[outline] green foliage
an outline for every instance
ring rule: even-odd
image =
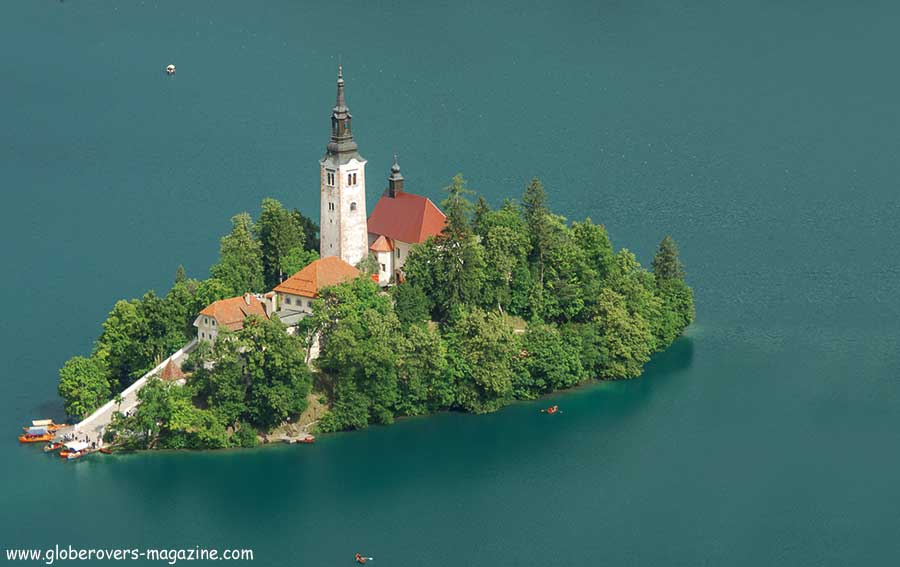
[[[261,430],[268,430],[292,416],[300,414],[307,407],[307,397],[311,388],[311,375],[305,361],[305,353],[299,339],[286,333],[283,325],[278,320],[263,320],[251,315],[245,322],[243,329],[224,339],[217,340],[207,359],[199,366],[191,380],[191,384],[197,398],[203,401],[224,424],[231,425],[244,421]]]
[[[472,231],[469,221],[469,216],[473,209],[472,203],[466,197],[474,192],[467,188],[466,183],[461,174],[456,174],[452,179],[450,185],[443,189],[449,194],[442,204],[446,217],[446,225],[442,234],[453,239],[462,239]]]
[[[412,247],[404,266],[409,283],[421,289],[428,296],[434,318],[441,320],[448,320],[455,316],[460,310],[478,303],[482,295],[484,282],[484,249],[473,234],[464,234],[461,240],[455,240],[445,236],[430,238],[423,244]]]
[[[401,339],[398,343],[398,380],[399,396],[396,410],[399,415],[420,415],[452,407],[455,399],[455,388],[448,370],[446,345],[436,327],[427,325],[410,325],[405,328]]]
[[[110,387],[108,375],[108,370],[103,362],[96,357],[87,358],[80,356],[75,356],[67,361],[59,372],[58,392],[64,401],[67,415],[80,419],[85,417],[105,403],[110,397]]]
[[[266,198],[262,200],[260,216],[255,226],[256,234],[260,244],[262,264],[266,287],[272,288],[319,256],[310,259],[310,252],[314,252],[316,247],[306,248],[308,241],[306,231],[308,227],[299,213],[293,213],[285,209],[279,201],[271,198]],[[309,260],[298,266],[299,262]]]
[[[581,360],[580,344],[570,337],[562,335],[555,325],[535,322],[529,325],[524,336],[522,348],[523,366],[529,380],[525,384],[521,379],[516,385],[516,397],[529,399],[551,391],[568,388],[584,380],[587,376]]]
[[[152,291],[145,294],[140,300],[118,301],[103,324],[103,331],[95,346],[94,355],[105,363],[110,373],[110,387],[115,391],[121,390],[189,341],[189,321],[193,321],[190,281],[176,284],[166,298],[160,298]]]
[[[130,449],[152,449],[156,448],[183,449],[221,448],[229,446],[229,439],[224,425],[211,411],[198,408],[192,403],[189,390],[171,383],[167,383],[152,377],[138,393],[139,404],[131,416],[126,417],[120,413],[115,413],[108,429],[109,435],[117,444]]]
[[[337,286],[326,292],[323,303],[314,308],[314,315],[309,318],[319,321],[321,353],[317,363],[330,385],[335,403],[332,408],[333,418],[337,424],[353,423],[353,427],[365,427],[369,422],[388,423],[393,422],[394,410],[398,400],[397,373],[397,355],[394,344],[400,325],[388,297],[381,295],[376,284],[362,277],[351,283]],[[365,407],[359,404],[364,397],[366,402]]]
[[[600,377],[606,379],[632,378],[640,375],[643,365],[649,360],[654,344],[654,338],[646,321],[640,313],[629,313],[625,298],[609,288],[602,290],[597,306],[598,310],[596,322],[601,332],[603,355],[603,363],[600,369]]]
[[[399,284],[394,287],[392,293],[395,311],[400,322],[406,325],[411,324],[425,322],[429,317],[429,304],[428,299],[423,290],[419,287],[407,284]]]
[[[652,263],[654,273],[658,281],[675,280],[683,280],[684,276],[683,268],[679,259],[678,249],[674,240],[671,236],[667,235],[661,241],[657,252]]]
[[[467,411],[478,413],[494,411],[510,401],[513,393],[513,380],[515,373],[515,361],[519,355],[519,341],[512,328],[503,317],[495,313],[488,313],[476,308],[463,314],[448,331],[447,337],[451,371],[457,384],[457,404]]]
[[[311,218],[304,216],[299,210],[295,209],[291,212],[298,226],[302,229],[305,236],[305,239],[302,245],[305,250],[319,250],[319,227]]]
[[[370,276],[379,272],[379,263],[377,257],[374,253],[370,252],[363,259],[359,261],[355,267],[361,271],[363,275]]]
[[[257,435],[257,433],[249,423],[245,422],[240,422],[231,437],[231,444],[236,447],[249,448],[257,446],[259,442]]]
[[[260,292],[264,290],[265,285],[262,256],[262,247],[259,241],[254,237],[255,226],[249,214],[241,213],[232,217],[232,229],[230,233],[222,238],[220,242],[220,261],[211,268],[211,275],[223,283],[229,289],[229,296],[237,296],[247,292]]]

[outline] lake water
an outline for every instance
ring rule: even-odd
[[[0,547],[252,547],[257,565],[350,565],[356,550],[375,557],[375,566],[530,565],[886,565],[900,557],[898,491],[900,423],[898,149],[900,85],[896,2],[593,1],[407,2],[350,0],[315,7],[302,2],[8,0],[0,18],[0,160],[3,320],[0,383]],[[447,414],[323,438],[316,445],[240,451],[99,456],[69,465],[15,442],[15,432],[30,418],[61,415],[55,371],[72,354],[87,353],[115,299],[168,288],[178,263],[203,278],[233,213],[256,209],[266,195],[316,216],[319,160],[327,142],[338,55],[343,60],[356,136],[368,164],[370,208],[385,184],[393,152],[397,152],[410,190],[436,199],[456,171],[493,203],[518,195],[533,174],[543,178],[554,209],[574,220],[590,216],[648,265],[658,240],[669,231],[679,242],[697,300],[697,323],[636,382],[594,385],[485,416]],[[550,402],[565,412],[550,419],[536,410]],[[178,65],[175,79],[162,73],[169,62]]]

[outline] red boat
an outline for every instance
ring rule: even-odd
[[[541,410],[542,413],[554,414],[558,412],[560,410],[559,409],[558,405],[555,405],[548,408],[544,409]]]

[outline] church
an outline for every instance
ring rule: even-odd
[[[388,184],[375,206],[371,215],[366,218],[366,161],[360,154],[352,133],[352,117],[346,102],[345,87],[342,70],[339,65],[337,83],[337,99],[331,115],[331,137],[320,163],[320,258],[285,280],[265,295],[245,294],[241,296],[217,301],[203,309],[194,322],[200,340],[214,343],[221,327],[234,332],[241,329],[246,316],[253,314],[266,319],[276,314],[289,328],[311,313],[313,303],[322,288],[348,281],[362,275],[357,266],[372,253],[378,267],[372,278],[382,287],[401,282],[403,278],[403,266],[412,246],[440,233],[446,222],[445,216],[430,199],[406,191],[396,154],[388,178]]]
[[[331,114],[331,139],[327,146],[325,155],[320,162],[320,257],[336,256],[355,267],[372,252],[378,263],[377,282],[383,287],[403,280],[402,268],[412,246],[440,233],[445,223],[445,216],[429,198],[406,192],[396,155],[388,180],[388,185],[377,202],[370,217],[366,218],[366,161],[360,154],[352,133],[352,117],[346,101],[345,85],[340,65],[338,69],[336,102]]]

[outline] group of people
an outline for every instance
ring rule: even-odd
[[[102,444],[102,431],[95,439],[91,439],[87,434],[80,438],[73,432],[67,433],[63,435],[63,442],[70,442],[79,440],[90,444],[91,448],[95,449]]]

